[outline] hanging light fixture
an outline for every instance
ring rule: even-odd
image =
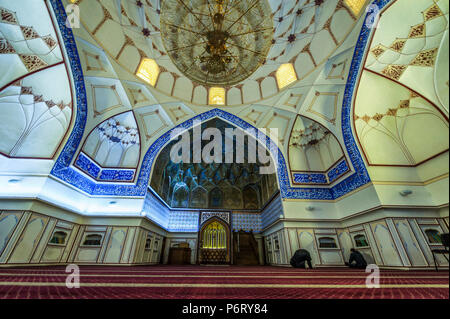
[[[273,32],[273,19],[270,5],[267,0],[163,0],[161,10],[161,29],[162,39],[167,52],[172,61],[183,74],[194,82],[210,86],[227,86],[237,84],[250,76],[264,63],[272,44]]]

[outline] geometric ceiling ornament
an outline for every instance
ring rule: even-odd
[[[296,173],[301,172],[323,173],[327,171],[344,158],[344,154],[341,146],[336,137],[325,127],[317,122],[302,116],[298,116],[292,130],[289,142],[289,160],[291,170]],[[320,175],[323,180],[321,183],[327,184],[325,175]],[[303,176],[311,180],[315,176]]]
[[[399,80],[402,75],[407,68],[407,66],[403,65],[389,65],[381,71],[382,74],[390,78],[395,80]]]
[[[347,62],[347,60],[344,61],[337,64],[333,64],[331,69],[327,77],[327,79],[344,79],[344,74]]]
[[[180,105],[176,104],[178,105],[172,105],[167,107],[168,112],[172,115],[172,119],[176,122],[178,122],[187,118],[190,116],[188,109],[184,105]]]
[[[354,123],[357,139],[369,166],[407,166],[414,167],[435,158],[449,149],[448,133],[449,126],[448,120],[442,112],[434,105],[417,93],[412,91],[406,87],[373,73],[366,71],[362,74],[355,102],[354,117]]]
[[[82,152],[93,160],[102,167],[115,168],[135,168],[139,165],[140,147],[140,141],[139,130],[133,112],[126,112],[110,118],[101,123],[90,133],[83,146]]]
[[[424,21],[428,21],[441,16],[443,15],[443,13],[440,8],[437,4],[433,4],[433,5],[423,12],[424,20]]]
[[[418,38],[425,37],[426,33],[426,27],[425,23],[422,23],[415,26],[411,27],[408,37],[411,38]]]
[[[389,48],[397,52],[401,53],[407,41],[407,39],[396,39],[392,44]]]
[[[419,53],[410,64],[410,65],[426,67],[434,67],[438,51],[438,48],[433,48],[435,49],[426,50]]]
[[[6,39],[0,38],[0,54],[12,54],[16,53],[16,52],[14,48]]]
[[[379,58],[384,52],[385,54],[386,49],[381,45],[379,45],[375,47],[371,50],[371,52],[376,58]]]
[[[283,105],[286,106],[291,107],[295,109],[296,109],[303,96],[303,94],[296,94],[292,92],[291,92],[287,100],[285,101]]]
[[[85,59],[87,67],[86,68],[87,71],[102,71],[106,72],[106,71],[102,63],[99,55],[96,55],[87,51],[83,49],[82,50],[82,51],[84,54]]]
[[[111,85],[100,85],[92,84],[92,92],[94,113],[94,117],[96,117],[114,109],[121,107],[123,104],[119,95],[117,91],[117,87],[115,84]]]
[[[148,99],[143,92],[142,89],[134,88],[128,88],[128,92],[129,92],[132,98],[131,102],[134,104],[143,103],[149,101]]]
[[[5,8],[0,8],[0,22],[2,23],[6,23],[14,25],[16,25],[19,23],[15,13]]]
[[[277,110],[276,112],[271,112],[271,115],[268,121],[264,126],[265,128],[270,129],[274,129],[274,133],[273,131],[274,137],[272,138],[277,138],[280,144],[284,144],[285,140],[285,136],[286,136],[290,125],[291,119],[291,113],[286,112],[281,110]],[[284,114],[279,114],[282,113]]]
[[[328,122],[334,125],[336,124],[338,103],[339,99],[339,92],[322,92],[316,91],[313,99],[307,110],[307,112],[314,114],[318,116]]]
[[[23,158],[37,158],[48,159],[52,158],[64,139],[70,125],[72,117],[72,99],[69,78],[65,66],[61,64],[27,76],[15,82],[0,92],[0,153],[10,157]],[[51,88],[42,84],[55,81]]]
[[[45,2],[21,1],[19,7],[23,7],[16,14],[18,2],[10,1],[1,1],[0,16],[0,54],[3,65],[8,67],[1,68],[0,77],[0,88],[18,78],[27,74],[50,66],[54,66],[63,60],[59,48],[56,34],[50,17],[47,10]],[[37,21],[32,17],[36,11],[42,12],[42,18]]]
[[[128,81],[123,81],[122,83],[125,90],[128,96],[131,106],[135,108],[146,107],[152,105],[156,105],[160,103],[153,95],[148,89],[146,85],[139,83]]]
[[[436,93],[435,86],[449,76],[436,77],[437,68],[436,64],[443,45],[448,42],[447,36],[448,32],[448,1],[423,0],[416,7],[411,5],[412,1],[404,0],[393,1],[388,13],[381,17],[380,24],[392,26],[386,29],[380,28],[375,30],[371,47],[371,52],[368,56],[365,68],[370,71],[384,76],[397,82],[421,94],[434,104],[445,109],[444,105]],[[408,17],[407,21],[399,21],[399,16]],[[448,60],[448,53],[446,59]]]
[[[264,113],[263,111],[258,111],[260,110],[256,109],[254,107],[245,115],[241,117],[254,125],[256,125]]]
[[[145,136],[147,141],[151,139],[165,129],[169,127],[170,121],[166,120],[161,114],[161,110],[158,109],[150,111],[144,112],[146,111],[136,113],[140,120],[143,126],[144,130],[143,132]]]
[[[192,81],[208,86],[230,86],[241,82],[253,74],[265,61],[272,44],[273,33],[274,29],[270,5],[267,0],[242,0],[238,1],[224,0],[194,0],[187,2],[183,0],[166,0],[161,3],[161,38],[168,54],[175,66]]]
[[[33,27],[23,26],[20,27],[25,40],[31,40],[39,38],[39,34],[35,31]]]
[[[19,56],[23,63],[26,68],[27,68],[28,72],[33,72],[39,69],[43,68],[47,66],[47,63],[43,61],[40,57],[36,55],[24,54],[19,54]]]

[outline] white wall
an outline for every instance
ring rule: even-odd
[[[122,218],[106,217],[88,218],[63,211],[45,204],[32,202],[19,204],[15,202],[17,209],[21,206],[30,206],[31,210],[0,210],[0,266],[25,265],[51,265],[75,263],[80,264],[106,264],[111,265],[152,264],[159,263],[160,259],[165,231],[143,218]],[[83,245],[88,234],[102,235],[101,244],[93,246]],[[52,236],[57,231],[67,233],[64,243],[51,243]],[[1,206],[8,206],[3,202]],[[149,245],[146,246],[147,239]]]
[[[308,249],[316,266],[344,266],[344,261],[348,261],[350,250],[352,246],[362,252],[368,262],[384,267],[392,268],[434,268],[433,256],[430,249],[442,248],[442,245],[430,243],[425,233],[427,229],[435,229],[440,233],[448,233],[448,215],[442,219],[440,209],[432,210],[381,209],[343,221],[324,221],[320,222],[308,221],[286,221],[278,223],[277,227],[265,231],[266,259],[267,263],[275,265],[288,265],[291,257],[298,248]],[[321,248],[319,242],[320,237],[335,238],[336,248]],[[368,245],[363,247],[357,247],[355,240],[356,235],[364,235]],[[441,255],[435,255],[440,266],[448,267],[448,261]]]

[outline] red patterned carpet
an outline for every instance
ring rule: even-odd
[[[223,267],[177,266],[125,267],[80,266],[80,289],[68,289],[65,284],[67,275],[64,267],[28,268],[0,269],[0,299],[123,299],[127,298],[140,299],[146,298],[155,299],[449,299],[449,271],[381,271],[381,287],[377,289],[368,289],[365,284],[367,275],[363,270],[333,269],[296,270],[291,268],[269,267]]]

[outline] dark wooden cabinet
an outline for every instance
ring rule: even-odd
[[[201,249],[200,254],[201,258],[200,259],[200,263],[203,264],[228,264],[229,262],[227,249]]]
[[[183,265],[190,264],[191,262],[191,250],[190,248],[172,247],[171,246],[169,253],[169,264],[176,265]]]

